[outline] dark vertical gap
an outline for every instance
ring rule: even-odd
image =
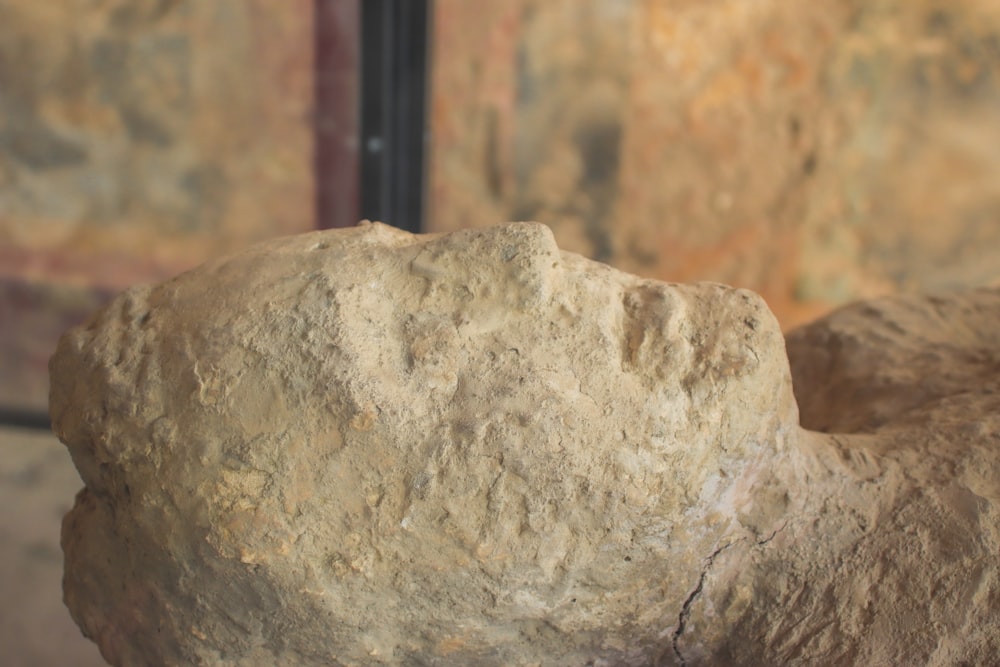
[[[428,98],[428,55],[431,0],[364,0],[361,7],[361,111],[360,204],[362,217],[382,221],[412,232],[420,232],[425,204],[426,105]]]
[[[390,37],[384,34],[388,31],[386,23],[391,20],[388,10],[395,0],[362,0],[361,19],[360,155],[360,210],[363,218],[388,222],[385,191],[386,184],[385,155],[390,138],[385,127],[385,109],[391,89],[391,82],[386,80],[386,48],[392,48]]]
[[[318,228],[346,227],[355,225],[359,219],[358,128],[360,42],[359,29],[361,0],[315,0],[314,11],[314,158],[316,222]]]

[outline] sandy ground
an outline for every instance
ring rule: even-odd
[[[0,664],[16,667],[93,667],[105,665],[95,645],[81,635],[61,600],[62,554],[59,545],[60,522],[82,484],[66,450],[54,437],[43,432],[0,427],[0,534],[0,588],[4,603],[0,608]]]

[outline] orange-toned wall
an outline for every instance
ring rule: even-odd
[[[115,292],[133,284],[158,280],[256,240],[315,228],[313,180],[313,0],[109,0],[97,3],[84,0],[4,0],[0,5],[0,407],[45,409],[48,382],[46,364],[59,334]]]
[[[840,0],[822,3],[783,0],[519,0],[487,2],[434,2],[429,231],[531,218],[552,225],[561,245],[646,276],[677,281],[709,279],[750,287],[764,294],[786,328],[848,300],[899,290],[944,288],[994,280],[1000,261],[1000,68],[1000,5],[990,0]],[[204,259],[259,239],[313,228],[313,0],[109,0],[105,2],[8,0],[0,4],[0,385],[0,405],[24,400],[44,406],[44,364],[59,331],[114,290],[171,275]]]
[[[1000,273],[1000,100],[1000,5],[990,0],[862,0],[815,3],[795,0],[520,0],[486,4],[437,0],[433,82],[430,229],[445,230],[511,219],[537,219],[552,226],[561,245],[645,276],[676,281],[715,280],[753,288],[764,295],[787,328],[849,300],[902,290],[935,290],[991,281]]]
[[[288,0],[279,4],[264,0],[112,0],[108,2],[7,0],[0,7],[0,183],[0,273],[31,279],[36,275],[115,287],[176,272],[225,250],[280,233],[291,233],[312,227],[312,0]]]

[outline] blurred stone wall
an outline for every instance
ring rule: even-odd
[[[309,228],[312,223],[311,170],[312,0],[292,0],[280,3],[258,0],[0,0],[0,233],[7,273],[13,272],[17,253],[72,254],[71,263],[88,265],[82,279],[92,283],[95,263],[99,282],[127,286],[144,273],[167,274],[224,250],[250,241]]]
[[[787,327],[850,300],[901,290],[933,290],[994,280],[1000,270],[1000,109],[1000,4],[989,0],[840,0],[815,4],[790,0],[521,0],[484,4],[437,0],[433,83],[430,229],[439,231],[512,219],[536,219],[552,226],[561,245],[643,275],[672,281],[717,280],[760,291]]]
[[[43,409],[47,401],[46,361],[60,333],[115,292],[131,284],[156,281],[257,240],[314,228],[313,165],[313,0],[0,0],[0,318],[0,406]]]

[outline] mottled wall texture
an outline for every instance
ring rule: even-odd
[[[144,274],[150,261],[172,269],[246,242],[311,227],[311,124],[308,117],[312,88],[311,0],[275,3],[264,0],[54,0],[1,0],[0,17],[0,234],[7,243],[39,251],[71,250],[79,262],[82,254],[113,261],[118,272],[100,276],[101,282],[128,283],[126,264],[141,264],[134,270]],[[134,241],[130,257],[121,250]]]
[[[1000,272],[1000,18],[1000,4],[992,0],[837,0],[829,3],[788,0],[517,0],[487,3],[437,0],[433,108],[431,230],[446,230],[510,219],[537,219],[552,226],[561,245],[642,275],[675,281],[718,280],[761,291],[787,328],[848,300],[902,290],[945,288],[994,280]]]
[[[848,300],[902,290],[943,288],[995,280],[1000,261],[1000,56],[1000,4],[992,0],[504,0],[435,0],[428,232],[514,220],[539,220],[553,227],[560,245],[641,275],[674,281],[717,280],[758,290],[787,328]],[[0,0],[0,318],[0,404],[46,402],[45,362],[60,330],[124,285],[153,281],[253,241],[315,227],[313,161],[316,137],[348,136],[316,118],[313,91],[319,84],[321,106],[336,105],[335,79],[315,73],[316,0]],[[330,0],[323,10],[348,27],[342,13],[357,0]],[[330,53],[351,49],[333,42]]]
[[[313,57],[313,0],[0,0],[0,318],[0,406],[45,406],[47,390],[46,362],[60,332],[110,294],[132,283],[154,281],[256,240],[313,228],[312,123]]]

